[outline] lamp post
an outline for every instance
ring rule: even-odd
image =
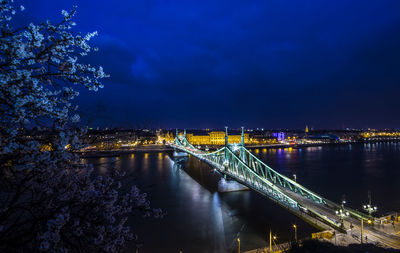
[[[361,217],[361,244],[363,244],[363,220]]]
[[[342,228],[343,226],[344,228],[344,218],[348,216],[349,216],[349,212],[346,211],[342,209],[336,211],[336,215],[339,216]]]
[[[295,241],[297,242],[298,241],[297,238],[297,225],[295,224],[293,224],[293,226],[295,234]]]
[[[373,221],[372,220],[372,213],[377,211],[377,207],[376,206],[372,206],[371,201],[371,194],[369,190],[368,195],[369,200],[368,204],[364,205],[363,204],[363,209],[368,212],[369,218],[369,220]],[[370,223],[372,222],[367,222]]]
[[[273,236],[271,231],[270,229],[269,236],[269,252],[272,252],[272,243],[273,241],[276,247],[276,243],[275,242],[277,238],[274,234]]]
[[[363,209],[368,212],[370,220],[372,217],[372,213],[377,211],[377,207],[375,206],[370,205],[372,204],[366,204],[368,205],[363,205]]]
[[[340,217],[341,226],[343,229],[344,225],[344,218],[348,216],[349,216],[349,212],[346,211],[344,207],[344,205],[346,202],[344,198],[343,196],[343,199],[341,203],[341,209],[335,211],[336,215]]]
[[[361,244],[363,244],[363,219],[361,219]],[[368,224],[371,224],[372,222],[369,218],[367,221]]]
[[[240,238],[237,238],[238,246],[238,253],[240,253]]]
[[[269,251],[272,252],[272,234],[270,229],[269,238]]]

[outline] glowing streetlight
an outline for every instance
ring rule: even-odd
[[[335,211],[336,215],[339,216],[342,228],[343,226],[344,228],[344,218],[349,216],[349,212],[345,210],[344,204],[346,204],[345,196],[343,195],[341,204],[341,208],[340,209]]]
[[[369,216],[370,219],[372,217],[372,213],[377,211],[377,207],[375,206],[373,206],[369,204],[365,205],[363,205],[363,209],[368,212]]]
[[[372,220],[372,213],[376,212],[377,211],[377,207],[372,205],[371,202],[371,194],[369,190],[368,192],[368,196],[369,200],[368,204],[364,205],[363,204],[363,209],[368,212],[369,216],[369,221]]]
[[[344,224],[344,218],[349,216],[349,212],[345,211],[344,208],[339,209],[341,210],[336,210],[336,215],[340,217],[341,225],[343,228]]]
[[[269,238],[269,251],[272,252],[272,233],[270,229]]]
[[[274,242],[275,245],[275,240],[277,239],[276,235],[272,235],[272,233],[270,229],[269,236],[269,252],[272,252],[272,239]]]
[[[238,246],[238,253],[240,253],[240,238],[237,238]]]
[[[298,241],[297,238],[297,225],[293,224],[293,226],[295,234],[295,241],[297,242]]]

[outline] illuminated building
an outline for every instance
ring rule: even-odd
[[[221,131],[213,131],[206,134],[198,134],[200,135],[188,134],[186,136],[187,140],[194,145],[224,145],[225,143],[225,132]],[[231,143],[240,143],[241,141],[241,135],[228,135],[228,142]],[[249,133],[245,133],[244,136],[244,141],[246,144],[250,143]]]
[[[283,141],[285,138],[285,133],[283,132],[278,132],[276,133],[272,133],[273,138],[274,137],[279,141]]]
[[[210,136],[207,134],[195,135],[191,134],[187,134],[186,137],[189,142],[194,145],[209,145],[210,143]]]
[[[175,137],[174,136],[172,133],[168,132],[166,134],[162,134],[160,131],[158,134],[157,132],[157,142],[155,143],[160,144],[171,143],[173,142]]]
[[[210,144],[215,145],[224,145],[225,143],[225,132],[221,131],[214,131],[209,133],[210,137]],[[229,138],[230,137],[228,134],[228,142],[230,141]]]

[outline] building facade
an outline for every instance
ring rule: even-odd
[[[213,131],[206,134],[202,134],[196,135],[189,133],[191,134],[186,134],[186,137],[189,142],[194,145],[224,145],[225,143],[225,132],[221,131]],[[241,135],[228,135],[228,142],[231,143],[240,143],[241,141]],[[247,145],[250,141],[249,134],[245,132],[244,137],[244,141]]]
[[[210,143],[210,136],[207,134],[195,135],[191,134],[187,134],[186,137],[189,142],[194,145],[209,145]]]

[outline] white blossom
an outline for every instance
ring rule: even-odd
[[[80,93],[74,90],[76,85],[82,85],[89,90],[97,90],[103,87],[101,80],[107,77],[102,68],[81,62],[81,57],[93,51],[88,41],[98,32],[89,33],[84,36],[72,34],[70,29],[75,23],[71,20],[75,14],[75,7],[71,12],[61,11],[63,21],[54,25],[49,21],[38,24],[31,23],[26,29],[13,29],[9,21],[15,12],[11,0],[0,1],[0,137],[0,252],[121,252],[126,242],[137,238],[126,224],[126,216],[136,210],[148,215],[161,216],[162,212],[157,209],[151,209],[145,195],[135,187],[123,194],[119,192],[122,188],[120,182],[123,174],[113,170],[107,175],[96,177],[92,166],[81,162],[78,153],[84,145],[79,138],[86,132],[78,128],[80,118],[72,101]],[[20,11],[25,9],[21,4]]]

